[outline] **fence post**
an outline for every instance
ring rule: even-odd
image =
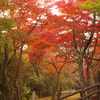
[[[80,100],[84,100],[83,97],[84,93],[83,95],[83,89],[82,87],[80,94],[80,95],[82,99]]]
[[[57,95],[57,100],[60,100],[61,92],[58,92]]]
[[[98,71],[98,77],[99,86],[98,89],[99,87],[98,91],[99,89],[98,96],[98,100],[100,100],[100,71]]]
[[[33,91],[32,94],[32,100],[35,100],[35,91]]]
[[[81,98],[81,100],[84,100],[85,95],[86,96],[84,88],[82,86],[80,94]]]

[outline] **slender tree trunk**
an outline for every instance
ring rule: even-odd
[[[57,87],[56,85],[57,91],[57,100],[60,100],[61,91],[59,83],[60,73],[59,71],[57,74]]]
[[[89,67],[91,66],[87,66],[87,81],[86,85],[89,86],[91,85],[91,81],[90,72],[90,68]]]
[[[52,100],[54,100],[56,96],[56,86],[54,84],[52,91]]]
[[[6,99],[7,100],[12,100],[11,96],[10,91],[8,88],[7,75],[7,71],[8,67],[7,69],[8,65],[7,67],[8,63],[8,44],[6,42],[4,46],[4,51],[5,55],[4,62],[3,67],[4,65],[3,70],[3,77],[2,81],[3,85],[3,89]]]
[[[60,89],[59,82],[60,72],[57,72],[57,75],[56,86],[54,86],[54,88],[52,92],[52,100],[56,100],[55,99],[57,96],[57,100],[60,100],[61,90]]]
[[[80,81],[80,87],[83,88],[84,88],[85,83],[84,80],[83,67],[83,58],[80,54],[79,56],[78,63],[79,67],[79,71]]]
[[[24,43],[22,41],[20,50],[19,55],[19,59],[16,73],[15,78],[15,92],[16,90],[15,94],[16,92],[15,99],[16,100],[20,100],[20,93],[19,80],[19,69],[21,64],[22,56],[23,49]]]

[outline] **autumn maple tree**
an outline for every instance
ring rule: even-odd
[[[62,18],[60,22],[61,27],[63,27],[63,29],[62,33],[63,33],[63,30],[67,37],[69,32],[72,36],[73,40],[69,42],[73,42],[72,43],[71,49],[76,52],[74,52],[74,54],[70,55],[75,59],[76,59],[77,62],[79,66],[80,79],[81,83],[80,85],[83,87],[85,86],[85,81],[83,71],[84,67],[83,63],[84,65],[84,59],[89,59],[86,57],[90,57],[87,55],[90,55],[91,59],[88,60],[89,62],[87,66],[87,71],[92,61],[93,56],[95,51],[95,49],[97,42],[98,31],[95,30],[99,30],[99,28],[95,26],[99,23],[99,19],[98,21],[97,16],[95,12],[93,13],[87,10],[84,10],[84,11],[79,8],[77,7],[79,6],[74,6],[78,3],[76,2],[70,1],[67,3],[64,1],[60,1],[56,3],[57,7],[58,8],[60,12],[62,12],[60,19],[61,18]],[[91,76],[88,76],[88,80],[89,78]],[[89,75],[89,72],[86,73]],[[92,82],[87,81],[90,83]],[[92,51],[89,50],[92,49]],[[58,22],[57,25],[59,22],[58,20]],[[90,54],[91,52],[91,56]],[[67,38],[66,39],[67,41]]]
[[[72,62],[74,57],[79,67],[78,69],[80,81],[79,84],[81,88],[83,88],[87,85],[85,84],[90,85],[91,83],[91,73],[90,75],[91,66],[94,54],[95,54],[96,48],[98,41],[98,36],[99,28],[97,27],[99,22],[99,21],[97,18],[98,15],[94,12],[88,10],[83,7],[85,9],[82,9],[81,4],[83,1],[77,2],[71,1],[70,0],[67,2],[63,0],[57,2],[53,5],[51,6],[56,6],[56,10],[57,8],[60,14],[61,15],[56,15],[51,13],[47,13],[47,19],[42,27],[42,30],[40,38],[43,39],[43,40],[53,44],[54,48],[58,49],[57,53],[61,53],[63,56],[68,57],[72,57]],[[49,61],[48,63],[50,64],[54,66],[54,67],[58,72],[59,74],[59,67],[58,69],[56,65],[55,67],[55,60],[54,62],[52,58],[50,63]],[[79,6],[78,7],[78,2],[79,2]],[[85,76],[86,73],[86,78]],[[56,57],[55,59],[57,59]],[[86,67],[86,71],[85,69]],[[63,62],[64,64],[64,61]]]
[[[39,97],[46,95],[47,91],[51,95],[53,99],[61,93],[61,83],[65,74],[63,73],[67,73],[70,68],[73,78],[78,72],[79,84],[79,88],[83,88],[97,82],[96,78],[98,77],[97,72],[99,70],[100,52],[99,53],[100,45],[100,1],[98,0],[63,0],[57,1],[53,0],[49,1],[45,0],[0,0],[0,57],[0,74],[1,72],[0,81],[0,99],[9,100],[19,100],[24,99],[28,100],[29,98],[26,92],[24,94],[25,88],[28,88],[28,94],[35,90]],[[48,84],[52,85],[50,90],[46,91]],[[58,14],[54,13],[53,9],[58,12]],[[25,77],[29,77],[28,83]],[[50,83],[47,82],[49,79]],[[53,78],[52,74],[54,76],[54,80]],[[56,98],[59,100],[59,97]],[[26,71],[29,70],[29,72]],[[39,88],[34,88],[37,87]]]
[[[22,62],[23,48],[26,42],[30,41],[29,36],[32,32],[36,26],[39,22],[40,18],[44,11],[43,8],[39,8],[39,7],[35,5],[37,5],[36,1],[26,0],[28,1],[22,0],[10,0],[12,1],[6,0],[2,0],[4,1],[0,1],[1,6],[0,11],[1,9],[0,21],[1,19],[1,26],[0,30],[1,34],[1,38],[5,38],[1,40],[1,50],[0,55],[1,53],[3,57],[1,60],[1,70],[2,74],[0,83],[2,98],[1,96],[2,100],[4,98],[11,100],[15,99],[16,100],[20,100],[20,92],[19,92],[21,88],[19,82],[20,84],[20,68],[23,64]],[[8,74],[13,68],[14,70],[13,76],[11,76]],[[10,81],[12,85],[11,87],[13,87],[13,91],[11,91],[10,85]]]

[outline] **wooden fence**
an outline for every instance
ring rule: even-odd
[[[59,100],[62,100],[66,98],[79,93],[80,94],[80,98],[74,100],[91,100],[91,97],[96,94],[98,98],[98,100],[100,100],[100,83],[93,85],[89,87],[82,89],[80,89],[80,90],[69,94],[61,97],[60,98]]]

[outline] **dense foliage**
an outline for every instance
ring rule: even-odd
[[[35,91],[38,97],[52,96],[52,100],[54,100],[57,95],[62,93],[60,92],[62,91],[77,88],[83,88],[98,82],[98,73],[100,70],[100,50],[99,52],[100,46],[100,0],[63,0],[57,1],[53,0],[49,1],[45,0],[0,0],[0,74],[1,72],[0,79],[0,100],[30,100],[33,91]]]

